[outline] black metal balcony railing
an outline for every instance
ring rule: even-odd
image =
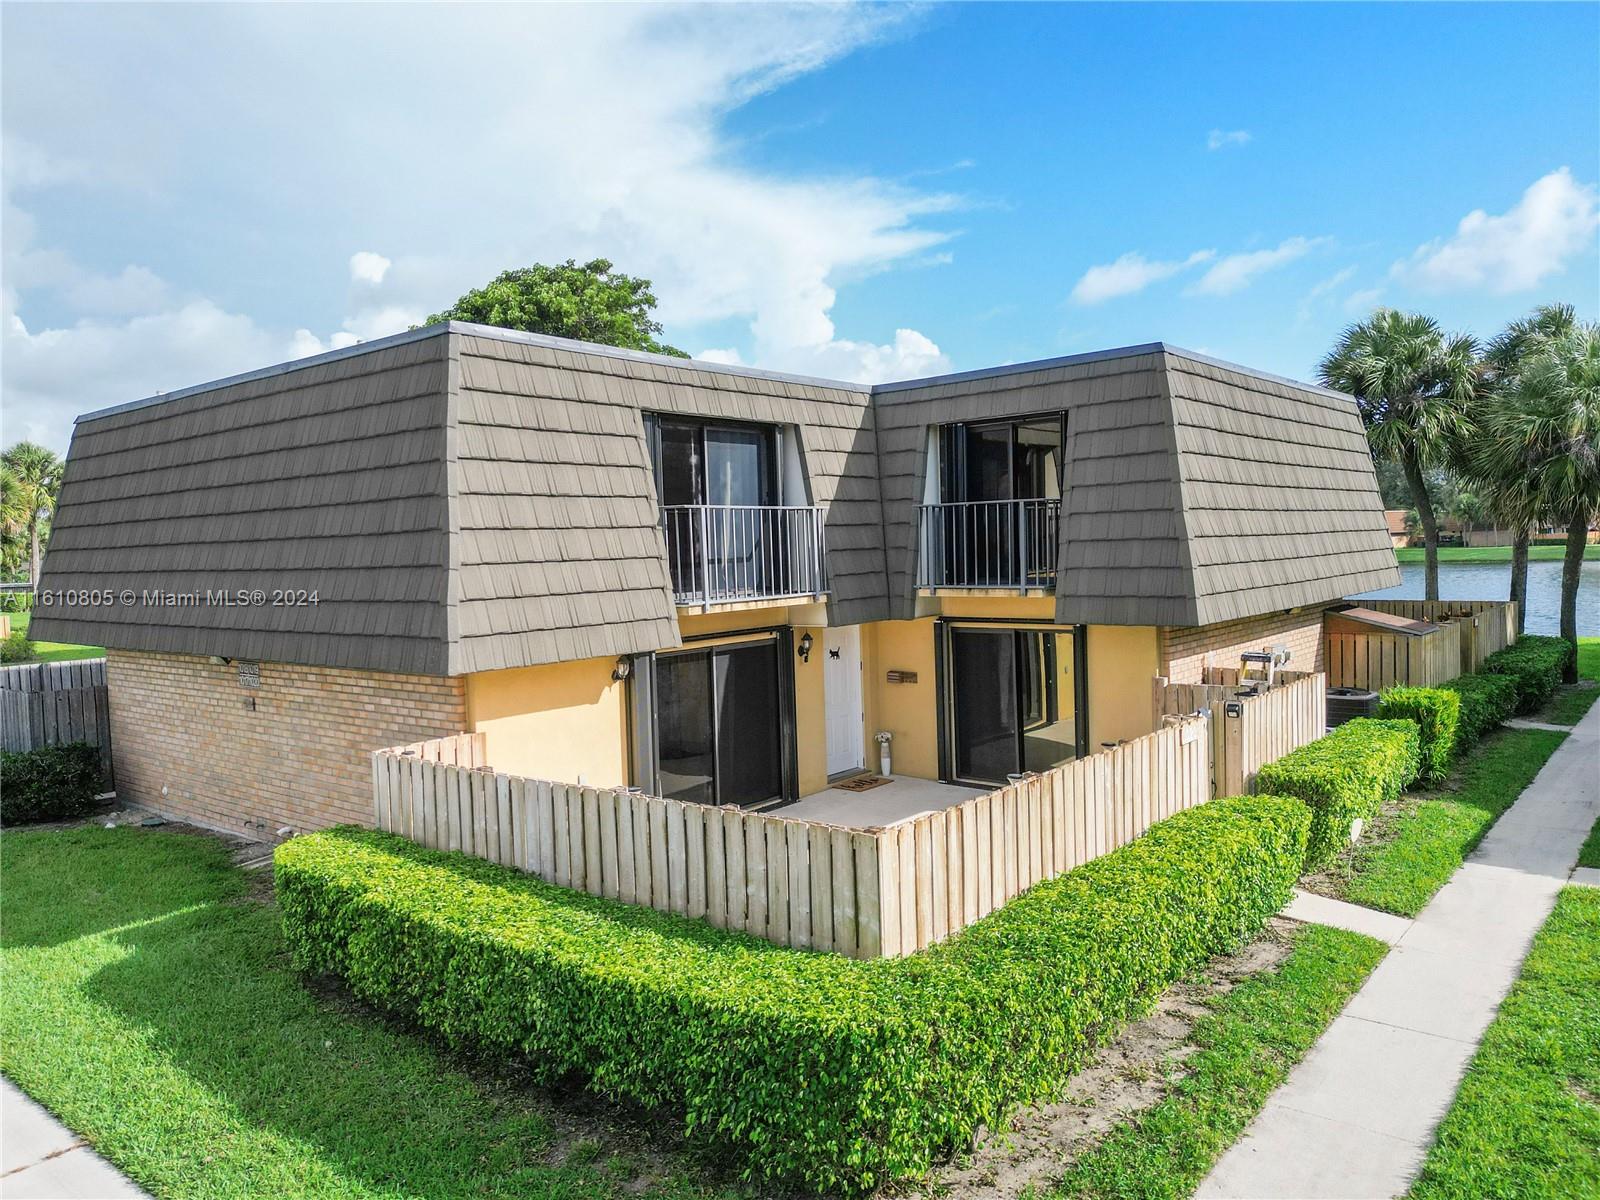
[[[725,603],[820,595],[826,591],[822,509],[818,507],[678,505],[660,508],[675,601],[680,605]]]
[[[920,505],[918,587],[928,589],[961,588],[1053,590],[1056,576],[1060,499],[1026,499]]]

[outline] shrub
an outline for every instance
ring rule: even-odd
[[[1441,686],[1459,695],[1459,721],[1457,729],[1457,750],[1464,750],[1516,712],[1518,684],[1512,676],[1495,674],[1467,674]]]
[[[1571,661],[1574,651],[1572,644],[1560,638],[1535,635],[1525,635],[1515,643],[1487,657],[1481,668],[1483,673],[1510,676],[1517,684],[1517,712],[1526,714],[1539,708],[1560,685],[1564,671]]]
[[[23,631],[17,630],[0,640],[0,663],[15,663],[29,661],[34,657],[35,649],[33,642],[29,640]]]
[[[6,825],[78,817],[90,811],[101,788],[101,766],[98,748],[80,742],[39,748],[30,751],[0,752],[0,824]]]
[[[1056,1097],[1098,1044],[1148,1009],[1162,990],[1211,956],[1242,944],[1287,899],[1302,860],[1309,818],[1299,802],[1260,795],[1219,800],[1174,816],[1111,855],[1033,888],[945,943],[908,958],[866,961],[785,948],[688,919],[573,892],[487,862],[423,848],[392,835],[345,827],[293,839],[276,851],[275,880],[288,943],[301,970],[338,973],[367,1001],[407,1015],[456,1045],[522,1055],[543,1081],[578,1075],[604,1094],[680,1113],[689,1136],[741,1156],[747,1174],[819,1189],[859,1189],[922,1172],[945,1150],[968,1144],[979,1124],[1000,1125],[1012,1106]]]
[[[1420,732],[1416,721],[1357,718],[1342,725],[1326,735],[1265,766],[1256,777],[1257,792],[1296,797],[1310,807],[1312,816],[1304,867],[1308,872],[1326,866],[1357,832],[1353,822],[1371,820],[1384,804],[1394,799],[1416,777],[1420,763]]]
[[[1410,719],[1419,725],[1421,778],[1434,783],[1445,776],[1456,752],[1461,703],[1460,694],[1444,688],[1394,687],[1382,693],[1377,716],[1381,719]]]

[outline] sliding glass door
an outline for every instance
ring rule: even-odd
[[[772,638],[657,655],[654,667],[656,763],[659,795],[695,803],[749,806],[785,797],[785,748],[788,743],[779,640]]]
[[[1074,631],[1066,630],[950,625],[945,630],[945,703],[946,775],[963,782],[1002,784],[1010,774],[1048,769],[1077,756],[1081,742],[1079,692]]]

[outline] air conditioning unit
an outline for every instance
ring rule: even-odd
[[[1327,689],[1326,713],[1327,725],[1330,729],[1355,718],[1376,716],[1380,697],[1376,691],[1345,687],[1336,687]]]

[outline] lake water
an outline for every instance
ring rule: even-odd
[[[1440,596],[1447,600],[1506,600],[1509,594],[1510,564],[1460,564],[1440,563]],[[1527,633],[1559,635],[1561,561],[1537,561],[1529,563],[1528,598],[1525,626]],[[1577,631],[1580,636],[1600,636],[1600,560],[1584,560],[1577,600]],[[1364,594],[1364,598],[1401,599],[1424,599],[1424,566],[1419,564],[1401,564],[1402,584],[1392,588]]]

